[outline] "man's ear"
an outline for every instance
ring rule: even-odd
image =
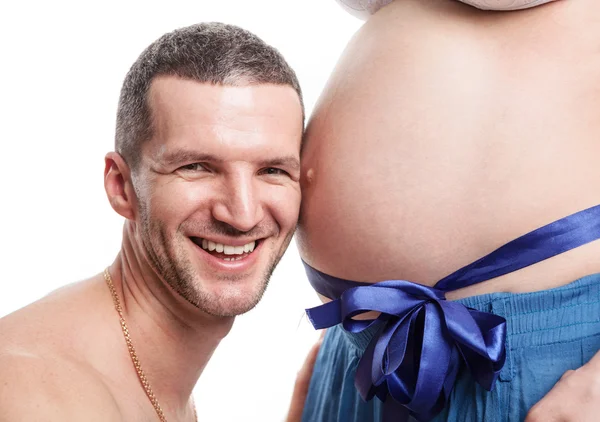
[[[137,204],[137,199],[134,188],[130,168],[121,155],[116,152],[108,152],[105,157],[104,184],[106,193],[109,201],[113,209],[122,216],[130,220],[134,220],[136,216]]]

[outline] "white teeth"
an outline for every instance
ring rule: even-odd
[[[227,257],[223,258],[223,260],[228,261],[237,261],[242,259],[241,255],[240,257]]]
[[[226,245],[202,239],[201,245],[203,249],[210,251],[215,251],[218,253],[223,253],[226,255],[240,255],[251,252],[255,249],[256,242],[254,241],[242,246],[236,246]]]

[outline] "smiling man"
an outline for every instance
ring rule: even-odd
[[[165,35],[146,49],[131,68],[124,82],[118,109],[115,150],[106,155],[104,180],[107,196],[113,209],[125,219],[122,248],[113,264],[101,274],[62,289],[0,320],[0,421],[166,421],[195,421],[192,389],[221,339],[228,333],[236,316],[253,308],[261,298],[271,274],[288,245],[296,225],[300,201],[299,156],[304,117],[301,93],[295,74],[278,52],[252,34],[234,26],[213,23],[190,26]]]

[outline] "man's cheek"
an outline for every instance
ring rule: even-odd
[[[163,212],[175,215],[179,214],[183,214],[187,211],[192,212],[197,209],[205,206],[207,196],[201,190],[191,188],[193,187],[186,188],[182,186],[163,186],[162,189],[157,189],[153,194],[150,200],[154,205],[154,208],[163,210]]]
[[[294,229],[297,223],[299,215],[300,207],[300,195],[293,195],[277,203],[274,207],[276,210],[275,217],[281,229],[286,232]]]

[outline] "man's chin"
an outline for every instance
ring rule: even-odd
[[[204,268],[196,268],[189,273],[188,277],[182,277],[172,287],[186,300],[200,310],[212,316],[232,317],[246,313],[255,307],[262,298],[266,289],[274,268],[274,262],[265,267],[261,261],[256,266],[246,271],[237,273],[233,272],[212,272]]]
[[[259,297],[253,300],[247,300],[250,298],[222,298],[222,297],[210,303],[200,303],[195,305],[201,310],[212,316],[221,317],[235,317],[246,313],[255,308],[261,298]]]
[[[254,305],[247,307],[215,309],[204,311],[209,315],[217,317],[236,317],[244,314],[248,312],[253,309],[257,305]]]
[[[259,285],[255,284],[250,286],[246,284],[221,282],[219,288],[210,291],[196,292],[192,296],[185,298],[192,304],[209,315],[223,317],[231,317],[243,314],[253,309],[263,297],[267,283],[261,281]]]

